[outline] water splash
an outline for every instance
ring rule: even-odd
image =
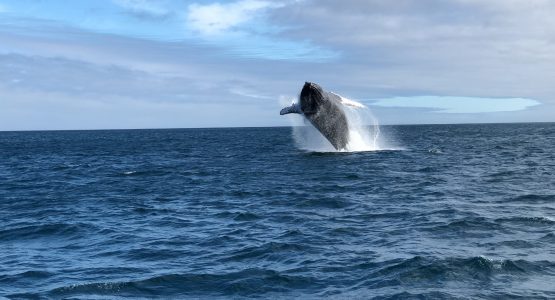
[[[287,115],[293,127],[293,137],[298,148],[306,151],[323,152],[352,152],[369,151],[388,150],[392,148],[386,146],[382,138],[378,120],[367,106],[361,107],[342,106],[346,116],[349,129],[349,142],[346,148],[338,151],[331,144],[307,119],[300,115],[294,114]],[[296,99],[282,97],[280,101],[281,106],[286,106],[297,101]]]

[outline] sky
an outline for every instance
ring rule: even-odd
[[[354,0],[346,1],[316,0],[238,0],[233,1],[135,0],[91,0],[69,1],[39,0],[0,0],[0,130],[223,127],[249,126],[289,126],[289,119],[279,115],[280,108],[297,97],[305,81],[317,82],[326,89],[367,105],[382,124],[409,124],[555,121],[555,0]]]

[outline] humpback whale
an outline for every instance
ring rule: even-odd
[[[349,142],[349,128],[348,121],[342,105],[348,105],[356,107],[364,107],[362,104],[349,100],[338,95],[324,90],[317,83],[305,82],[300,94],[299,102],[284,108],[280,111],[280,115],[292,113],[302,114],[333,146],[337,150],[344,150]]]

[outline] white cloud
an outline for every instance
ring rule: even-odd
[[[241,57],[260,58],[271,60],[294,60],[315,62],[320,61],[327,61],[334,58],[337,53],[311,43],[309,39],[292,39],[280,37],[280,33],[284,28],[275,24],[271,18],[272,12],[278,9],[297,4],[300,0],[281,0],[277,1],[251,0],[241,0],[232,2],[216,2],[209,4],[202,4],[194,3],[189,5],[185,15],[186,27],[189,38],[199,40],[209,45],[213,45],[225,50],[229,55]]]
[[[268,1],[248,0],[243,0],[230,3],[215,3],[206,5],[196,4],[189,5],[186,19],[189,26],[194,31],[204,35],[214,35],[224,33],[246,23],[255,18],[257,14],[269,8],[274,8],[282,5]]]
[[[440,113],[478,113],[505,112],[520,111],[540,104],[537,100],[518,98],[496,98],[462,97],[421,96],[414,97],[399,97],[384,99],[380,99],[372,103],[373,106],[407,108],[428,108]]]
[[[0,2],[0,13],[2,13],[7,12],[7,8],[2,4]]]

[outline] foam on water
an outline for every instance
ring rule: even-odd
[[[309,121],[301,115],[293,114],[287,115],[293,127],[293,137],[298,148],[309,151],[320,152],[353,152],[368,151],[389,150],[393,149],[385,145],[385,141],[381,137],[379,122],[368,107],[362,105],[358,106],[352,106],[342,105],[343,109],[347,118],[349,129],[349,142],[346,148],[338,151],[331,144]],[[283,106],[290,105],[291,101],[293,104],[297,99],[291,99],[288,102],[284,97],[279,101]],[[358,103],[346,98],[345,100],[354,103]]]

